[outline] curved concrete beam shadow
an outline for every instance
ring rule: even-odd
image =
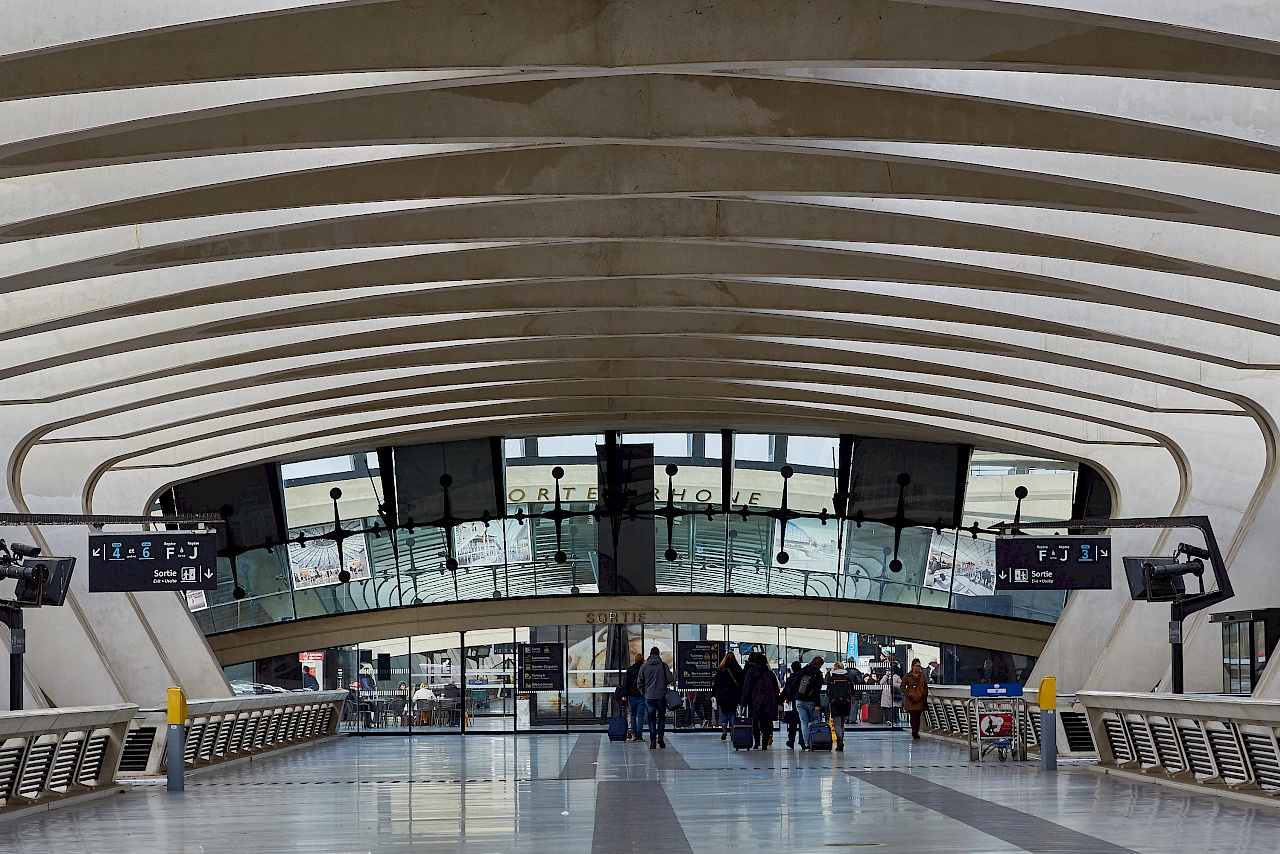
[[[726,596],[669,594],[654,596],[567,596],[510,598],[403,607],[290,621],[212,635],[209,642],[222,666],[306,650],[378,641],[407,636],[488,628],[516,628],[537,625],[583,624],[597,621],[597,615],[642,614],[646,623],[757,625],[846,631],[853,624],[861,631],[937,643],[955,643],[1034,656],[1039,655],[1053,627],[1037,622],[904,605],[806,598],[747,595]]]

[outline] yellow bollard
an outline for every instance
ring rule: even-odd
[[[186,723],[188,716],[188,705],[184,690],[180,687],[170,687],[167,692],[167,719],[168,723],[167,746],[167,787],[169,792],[183,792],[185,787],[185,749]]]
[[[1038,703],[1041,714],[1041,724],[1040,747],[1042,770],[1055,771],[1057,764],[1057,723],[1056,719],[1057,701],[1056,677],[1047,676],[1042,679],[1038,692]]]
[[[1056,677],[1052,676],[1047,676],[1042,679],[1038,692],[1038,704],[1041,711],[1056,711],[1056,698],[1057,694],[1056,683]]]

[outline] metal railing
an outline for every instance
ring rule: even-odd
[[[970,703],[970,686],[952,686],[930,685],[928,702],[924,715],[924,725],[935,734],[960,740],[968,741],[976,725]],[[1095,752],[1094,740],[1089,729],[1086,711],[1075,695],[1059,695],[1057,720],[1058,732],[1058,755],[1076,757],[1092,756]],[[1034,691],[1028,691],[1026,698],[1026,718],[1023,722],[1028,734],[1028,745],[1038,748],[1041,742],[1041,715]]]
[[[1077,697],[1086,710],[1098,748],[1099,764],[1169,779],[1236,790],[1252,790],[1274,795],[1280,792],[1280,702],[1219,695],[1203,696],[1109,692],[1081,692]]]
[[[188,771],[337,734],[342,707],[348,695],[347,690],[242,696],[222,699],[201,699],[189,701],[184,759]],[[163,709],[144,710],[133,719],[124,741],[118,774],[122,778],[160,775],[166,768],[167,719]]]
[[[111,787],[115,779],[128,728],[138,709],[135,705],[118,705],[47,709],[0,713],[0,815]]]

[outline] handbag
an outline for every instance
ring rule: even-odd
[[[666,694],[666,706],[668,710],[676,710],[682,708],[684,704],[684,698],[678,691],[672,690],[668,690]]]
[[[793,701],[789,700],[785,700],[783,703],[783,710],[787,712],[794,711],[795,705]]]

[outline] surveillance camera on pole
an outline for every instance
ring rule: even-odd
[[[39,547],[18,543],[6,543],[0,539],[0,579],[15,579],[17,583],[12,600],[0,600],[0,620],[10,629],[10,711],[22,710],[23,703],[22,677],[26,638],[21,609],[28,607],[59,606],[64,604],[75,563],[75,557],[41,557]]]

